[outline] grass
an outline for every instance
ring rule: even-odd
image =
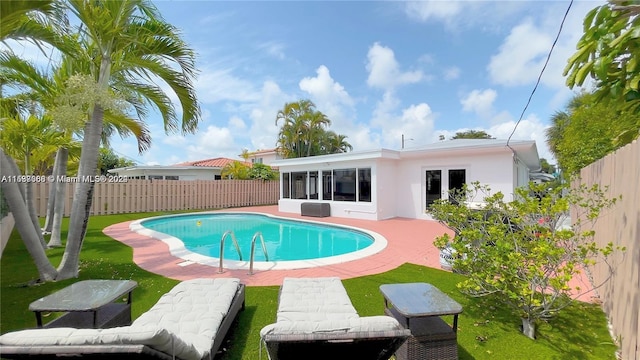
[[[383,314],[383,299],[377,287],[383,283],[428,282],[437,287],[460,303],[465,310],[459,317],[458,339],[459,359],[615,359],[614,353],[616,349],[608,333],[605,315],[598,305],[577,302],[570,306],[557,317],[539,325],[538,340],[532,340],[519,333],[520,319],[488,298],[480,299],[466,297],[456,289],[456,284],[462,277],[456,274],[411,264],[405,264],[391,271],[380,274],[345,280],[343,282],[355,307],[362,316]],[[151,307],[161,296],[178,282],[143,270],[132,263],[132,249],[104,235],[102,229],[111,224],[159,214],[155,213],[127,214],[91,217],[81,256],[81,269],[79,278],[37,285],[30,285],[37,276],[37,272],[18,234],[14,230],[0,262],[0,333],[35,326],[35,316],[28,309],[29,303],[79,280],[88,279],[133,279],[139,283],[133,294],[132,317],[136,318]],[[230,332],[222,354],[218,358],[224,360],[259,359],[259,332],[262,327],[274,321],[277,304],[277,286],[265,287],[248,287],[246,293],[246,307]],[[64,249],[47,249],[49,257],[56,266],[59,262]]]

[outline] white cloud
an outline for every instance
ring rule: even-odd
[[[234,75],[232,67],[227,69],[212,70],[204,69],[198,78],[196,84],[196,90],[198,94],[198,100],[206,104],[215,103],[221,101],[254,102],[260,100],[260,92],[256,90],[254,84],[247,80],[242,79]]]
[[[493,112],[493,104],[497,96],[496,90],[490,89],[486,89],[484,90],[474,90],[469,93],[465,98],[461,99],[461,103],[464,111],[472,112],[484,118],[489,117]]]
[[[447,80],[454,80],[459,78],[461,73],[461,69],[455,66],[451,66],[453,67],[449,67],[444,70],[444,79]]]
[[[282,91],[278,84],[272,81],[266,81],[263,85],[260,94],[260,101],[251,105],[248,110],[251,121],[251,125],[248,133],[249,139],[253,149],[270,149],[275,147],[280,124],[276,125],[275,120],[278,111],[282,109],[285,103],[295,101],[295,97],[287,94]]]
[[[442,20],[446,20],[456,17],[463,9],[463,3],[456,1],[413,1],[405,3],[405,13],[410,17],[422,21],[426,21],[430,19]]]
[[[526,9],[527,3],[520,1],[496,1],[442,0],[417,1],[403,2],[402,4],[405,14],[411,19],[421,22],[426,22],[435,21],[443,23],[449,31],[457,31],[471,27],[485,31],[495,31],[499,29],[505,21],[515,18],[518,13]]]
[[[235,130],[242,130],[246,129],[246,125],[243,119],[237,116],[232,116],[229,120],[229,126]]]
[[[379,139],[374,143],[379,147],[400,149],[402,144],[402,136],[404,133],[406,139],[405,146],[408,147],[431,142],[434,125],[435,115],[432,111],[429,105],[425,103],[413,104],[403,109],[398,110],[400,102],[392,92],[387,91],[377,105],[370,125],[377,130],[379,129]]]
[[[548,53],[553,40],[549,33],[544,32],[531,22],[531,20],[526,20],[525,22],[513,28],[511,32],[500,47],[499,52],[491,58],[488,69],[491,80],[495,83],[508,86],[524,85],[535,81],[541,70]]]
[[[354,101],[342,85],[334,80],[331,76],[329,70],[326,66],[322,65],[316,70],[317,77],[305,77],[299,83],[300,89],[310,94],[310,99],[316,104],[317,108],[332,120],[331,128],[335,131],[340,132],[339,130],[348,125],[354,116]]]
[[[240,146],[235,143],[234,138],[229,128],[210,125],[203,131],[198,132],[194,143],[186,147],[188,160],[198,160],[222,156],[224,157],[237,158],[237,156],[240,152]]]
[[[282,60],[286,57],[284,52],[285,46],[283,43],[273,41],[269,41],[258,45],[258,49],[265,51],[269,55],[275,58]]]
[[[367,84],[372,87],[390,90],[400,85],[416,83],[422,80],[425,77],[421,71],[410,71],[402,72],[394,54],[393,50],[387,47],[383,46],[376,42],[369,50],[367,56],[368,60],[366,68],[369,73]]]

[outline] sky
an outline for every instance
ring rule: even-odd
[[[147,152],[138,155],[135,139],[114,137],[111,145],[116,153],[141,165],[163,165],[219,157],[239,159],[243,148],[251,151],[275,148],[279,128],[276,124],[276,114],[288,102],[309,99],[332,121],[329,129],[346,136],[354,151],[377,149],[401,149],[404,134],[406,149],[439,141],[441,135],[448,139],[459,131],[482,130],[496,138],[507,139],[515,129],[512,140],[536,140],[539,156],[554,162],[545,141],[545,131],[554,112],[562,110],[578,89],[567,88],[562,72],[582,33],[582,21],[589,10],[604,3],[600,1],[574,1],[545,71],[526,111],[526,106],[559,29],[570,1],[436,1],[403,2],[397,1],[209,1],[175,0],[154,2],[167,22],[179,27],[185,40],[197,53],[198,75],[195,86],[203,115],[196,134],[165,134],[161,117],[152,111],[146,120],[151,132],[153,144]]]

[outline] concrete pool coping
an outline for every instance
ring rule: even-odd
[[[129,226],[130,230],[144,236],[155,238],[167,244],[171,255],[183,259],[182,267],[194,263],[220,268],[220,258],[213,257],[204,255],[188,250],[182,240],[176,237],[144,227],[142,223],[147,220],[179,217],[184,216],[194,217],[210,215],[241,214],[264,216],[268,218],[295,221],[305,223],[357,231],[370,236],[374,242],[365,248],[345,254],[308,260],[266,261],[254,261],[252,270],[288,270],[333,265],[361,259],[375,254],[385,249],[388,243],[385,237],[380,234],[370,230],[342,224],[330,224],[325,222],[305,219],[295,219],[262,212],[246,211],[207,211],[195,213],[165,215],[141,219],[131,222]],[[224,259],[223,264],[224,269],[243,270],[248,271],[250,267],[249,259],[241,260],[234,260]],[[257,242],[255,251],[260,251],[260,244]],[[249,254],[244,254],[245,258]]]
[[[434,221],[403,218],[395,218],[378,221],[328,217],[324,218],[313,218],[313,221],[330,224],[350,226],[375,232],[387,239],[387,247],[368,257],[340,263],[300,269],[272,270],[254,270],[254,275],[249,275],[246,269],[224,269],[224,273],[218,273],[218,267],[191,262],[172,255],[167,244],[154,238],[133,232],[130,228],[131,221],[111,225],[103,230],[105,234],[133,248],[133,261],[142,268],[148,271],[177,280],[186,280],[196,278],[236,277],[249,286],[266,286],[281,285],[284,277],[316,277],[335,276],[345,279],[381,273],[394,269],[405,263],[410,263],[439,269],[439,251],[432,243],[435,237],[451,230]],[[279,212],[276,205],[238,208],[221,210],[218,212],[252,212],[275,215],[284,218],[300,220],[311,220],[296,214]]]
[[[253,275],[249,275],[246,269],[224,269],[224,273],[218,273],[218,267],[200,264],[184,260],[171,254],[168,244],[156,239],[133,232],[129,227],[133,220],[112,225],[102,230],[105,234],[133,248],[133,261],[143,269],[175,280],[187,280],[197,278],[238,278],[248,286],[280,286],[284,277],[319,277],[334,276],[346,279],[387,272],[407,263],[441,269],[439,259],[439,251],[433,244],[434,238],[447,232],[452,235],[451,230],[435,221],[418,219],[394,218],[379,221],[326,217],[312,220],[324,223],[351,226],[376,232],[387,238],[387,246],[381,251],[365,258],[335,264],[299,269],[273,270],[256,270]],[[225,209],[218,212],[252,212],[275,215],[281,217],[300,220],[309,219],[297,214],[279,212],[276,205]],[[572,280],[570,286],[574,287],[579,286],[584,290],[593,288],[584,271]],[[583,301],[594,301],[594,294],[591,290],[576,298]],[[414,279],[418,282],[429,282],[429,279]]]

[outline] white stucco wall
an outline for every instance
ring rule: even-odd
[[[378,182],[376,174],[376,162],[373,158],[366,160],[360,160],[346,161],[337,163],[333,162],[318,163],[310,165],[286,166],[281,172],[289,172],[318,171],[319,179],[319,195],[320,199],[282,199],[282,187],[281,190],[281,198],[278,203],[280,211],[295,213],[300,213],[300,205],[304,202],[327,202],[331,204],[331,216],[346,217],[362,219],[375,220],[379,219],[377,204],[377,191],[375,191]],[[372,197],[371,202],[333,201],[322,200],[322,186],[321,171],[329,171],[335,169],[344,169],[346,168],[371,168],[372,174]],[[283,183],[281,178],[281,184]]]
[[[338,154],[282,161],[275,165],[280,168],[280,172],[317,171],[347,168],[372,168],[372,198],[370,203],[337,201],[285,199],[279,200],[279,210],[285,212],[300,213],[300,203],[307,201],[331,203],[331,216],[376,220],[398,217],[430,219],[426,211],[426,170],[441,170],[441,191],[440,197],[448,196],[449,170],[465,169],[465,183],[477,182],[490,186],[491,193],[502,192],[507,202],[513,200],[514,190],[517,186],[523,186],[528,183],[529,169],[527,165],[516,157],[513,151],[503,146],[492,147],[435,149],[428,151],[395,151],[385,150],[364,152],[359,154]],[[481,203],[483,198],[473,199]],[[535,160],[538,152],[533,152]]]
[[[152,168],[144,168],[140,169],[136,168],[127,169],[123,171],[118,172],[117,175],[130,177],[143,176],[179,176],[179,180],[214,180],[216,175],[220,175],[221,171],[220,169],[205,168],[197,169],[192,168],[178,169],[180,168],[168,169],[160,167],[156,169]]]

